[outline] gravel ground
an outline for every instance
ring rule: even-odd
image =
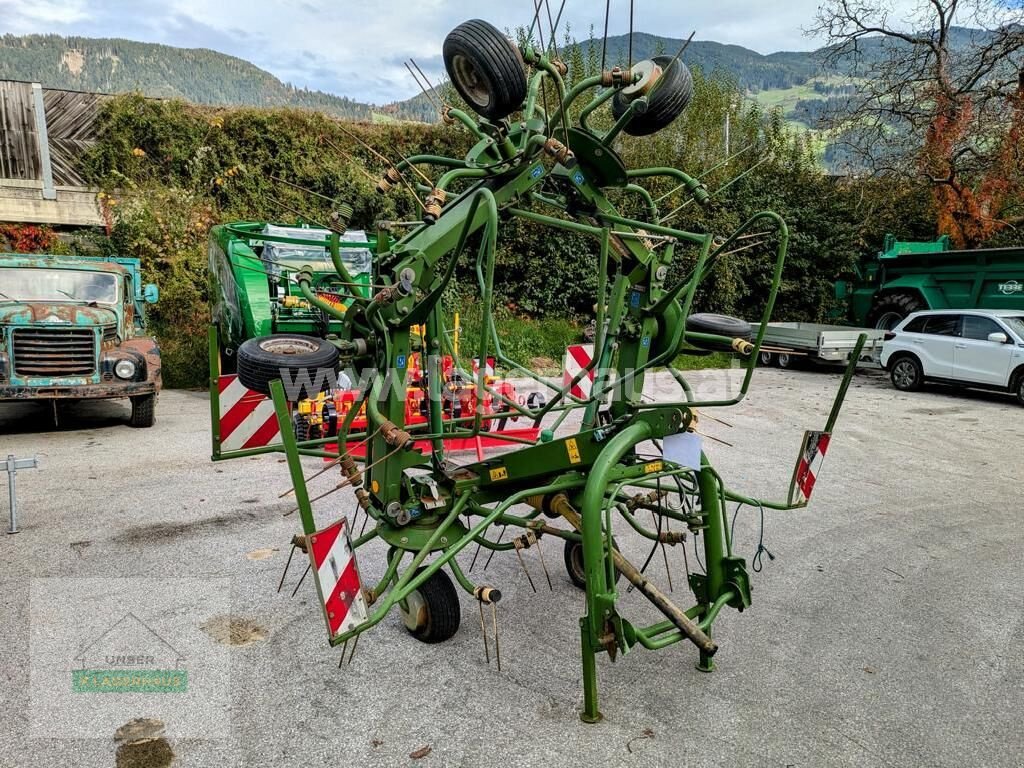
[[[853,385],[810,509],[766,515],[765,544],[774,556],[754,578],[754,606],[742,614],[726,609],[715,626],[720,647],[713,675],[694,670],[695,650],[685,643],[655,654],[639,649],[614,663],[599,659],[603,723],[582,725],[577,618],[582,614],[582,595],[570,585],[554,543],[544,551],[555,590],[548,591],[534,551],[524,553],[540,592],[533,594],[513,554],[495,556],[485,578],[505,594],[499,608],[503,669],[485,663],[476,607],[464,599],[462,628],[452,641],[429,647],[409,638],[395,614],[362,638],[352,663],[338,670],[309,579],[289,598],[300,570],[293,564],[284,593],[275,592],[297,521],[277,494],[289,486],[284,465],[274,456],[210,463],[206,393],[164,391],[153,430],[129,429],[125,403],[85,403],[66,410],[61,428],[51,427],[47,409],[31,404],[0,404],[0,455],[40,456],[41,468],[18,473],[22,533],[0,540],[0,766],[93,766],[174,765],[528,766],[600,764],[620,766],[1024,766],[1024,593],[1019,589],[1024,520],[1022,505],[1024,412],[1006,396],[936,390],[900,395],[875,373],[859,377]],[[704,420],[702,429],[728,442],[707,444],[712,458],[732,488],[777,498],[785,493],[802,430],[823,425],[838,377],[814,372],[763,370],[744,404],[718,412],[732,427]],[[126,610],[184,655],[192,688],[185,694],[72,694],[65,676]],[[166,740],[117,748],[114,730],[134,717],[163,720]],[[758,516],[747,509],[736,524],[737,550],[749,559],[757,546]],[[366,582],[382,573],[382,551],[370,546],[359,562]],[[624,600],[623,614],[640,622],[656,618],[635,593]],[[686,605],[682,552],[668,550],[678,599]],[[321,510],[324,521],[351,507],[351,495],[338,494]],[[625,554],[642,562],[647,547],[621,532]],[[659,556],[648,573],[665,588],[665,565]],[[719,375],[705,371],[693,377],[699,384]]]

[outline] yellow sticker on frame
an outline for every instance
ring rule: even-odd
[[[570,438],[566,440],[566,448],[569,460],[573,464],[578,464],[582,461],[577,442],[575,438]]]

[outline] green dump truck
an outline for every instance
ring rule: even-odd
[[[1005,248],[951,251],[948,237],[944,236],[929,242],[898,241],[890,234],[885,237],[882,251],[861,261],[857,266],[857,278],[854,282],[840,281],[837,285],[837,297],[847,302],[850,319],[854,325],[890,330],[911,312],[928,309],[989,309],[1024,310],[1024,248]]]
[[[59,400],[130,398],[132,427],[151,427],[155,420],[155,402],[161,383],[160,353],[156,340],[146,335],[144,319],[145,305],[159,300],[156,285],[142,285],[139,260],[130,258],[33,255],[0,255],[0,400],[50,400],[55,404]]]

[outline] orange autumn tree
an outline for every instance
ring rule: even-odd
[[[849,77],[857,86],[855,94],[831,107],[825,122],[842,149],[850,171],[905,175],[925,180],[931,187],[939,234],[948,234],[957,247],[976,247],[1002,229],[1024,221],[1019,209],[1024,201],[1024,168],[1021,161],[1022,100],[1020,74],[1024,68],[1024,14],[1019,5],[990,0],[917,0],[896,13],[893,4],[871,0],[831,0],[820,8],[813,32],[828,39],[824,63],[831,72]]]

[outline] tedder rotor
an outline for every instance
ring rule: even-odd
[[[397,607],[412,634],[426,643],[447,640],[459,627],[458,587],[483,607],[500,599],[499,587],[475,582],[455,558],[469,548],[515,553],[545,537],[564,541],[567,569],[586,597],[580,632],[584,691],[583,720],[599,721],[596,659],[642,647],[654,651],[684,640],[698,647],[698,668],[709,672],[717,650],[712,625],[725,606],[742,611],[752,603],[747,563],[735,554],[725,515],[728,501],[781,511],[805,506],[859,354],[855,350],[824,430],[806,433],[787,499],[774,502],[747,496],[729,488],[701,450],[697,410],[737,405],[747,394],[779,286],[789,238],[785,222],[774,211],[759,212],[723,238],[659,224],[657,205],[644,182],[667,178],[703,205],[710,196],[697,179],[673,167],[627,168],[615,146],[620,133],[640,138],[665,128],[684,111],[692,97],[692,77],[677,53],[600,72],[568,89],[558,53],[512,42],[486,21],[470,20],[453,29],[444,42],[443,57],[451,83],[474,113],[444,105],[443,119],[468,130],[477,142],[463,158],[418,154],[389,166],[377,189],[385,194],[408,175],[425,196],[422,219],[399,238],[378,237],[370,295],[350,290],[342,306],[319,299],[312,269],[294,272],[294,284],[308,303],[327,313],[333,330],[327,338],[361,385],[337,428],[336,450],[325,448],[326,440],[297,442],[291,427],[294,375],[303,357],[281,353],[279,370],[261,383],[274,402],[302,529],[292,542],[309,556],[333,647],[355,640]],[[556,384],[518,365],[505,354],[493,315],[496,242],[500,226],[511,219],[591,239],[597,280],[596,327],[593,357],[569,380]],[[754,229],[768,230],[776,245],[759,330],[734,317],[693,312],[695,293],[722,260]],[[525,403],[505,395],[481,366],[461,358],[451,344],[440,302],[464,250],[472,240],[483,323],[478,337],[463,339],[472,359],[487,361],[550,390],[548,398]],[[651,542],[678,546],[690,533],[702,541],[705,572],[688,576],[694,603],[681,609],[619,551],[612,527],[619,521]],[[303,455],[321,456],[350,491],[371,525],[359,535],[345,516],[326,526],[317,522],[301,461]],[[742,380],[736,395],[702,401],[673,364],[679,354],[730,353],[741,362]],[[512,414],[543,426],[537,440],[506,435],[508,449],[475,463],[455,463],[445,441],[479,436],[491,420]],[[441,361],[447,357],[474,382],[477,404],[491,397],[504,407],[446,416],[446,378]],[[665,617],[651,626],[639,626],[620,613],[620,591],[628,582]],[[405,401],[411,355],[421,359],[426,418],[410,424]],[[388,548],[382,576],[375,584],[361,584],[355,560],[376,539]],[[645,376],[656,369],[666,369],[679,388],[677,399],[650,401],[644,394]],[[647,213],[643,219],[622,215],[609,198],[610,191],[637,195]],[[331,253],[341,291],[354,284],[334,242]],[[610,101],[611,128],[598,131],[587,119]],[[636,515],[642,508],[660,522],[651,528]],[[581,395],[577,384],[592,376],[590,394]],[[497,529],[522,531],[504,542]],[[411,172],[437,181],[417,183]]]

